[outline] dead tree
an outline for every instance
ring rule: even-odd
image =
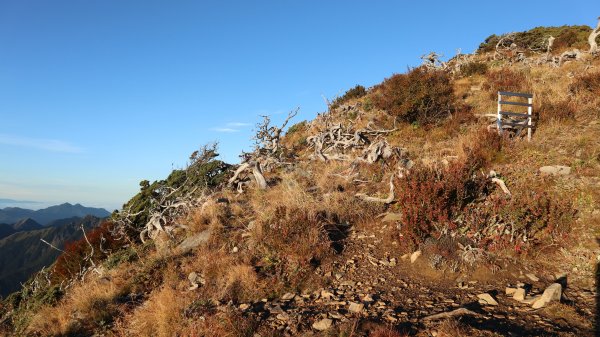
[[[253,138],[256,143],[256,151],[266,151],[268,154],[273,156],[276,155],[280,148],[280,140],[282,132],[285,128],[291,119],[297,115],[299,108],[297,108],[290,112],[281,127],[272,126],[270,125],[271,121],[269,116],[263,116],[263,121],[257,125],[257,133]]]
[[[549,56],[552,49],[555,38],[553,36],[549,36],[547,40],[546,57],[548,57]]]
[[[436,70],[445,69],[447,65],[445,62],[440,61],[440,58],[444,56],[435,52],[430,52],[429,54],[425,54],[420,57],[423,61],[422,65],[431,70]]]
[[[588,40],[590,47],[589,53],[594,54],[598,53],[599,51],[597,41],[597,39],[600,34],[600,17],[598,17],[598,21],[597,25],[595,29],[593,29],[588,38]]]
[[[242,193],[245,186],[249,184],[251,175],[259,189],[267,189],[267,183],[265,178],[262,171],[268,171],[283,164],[283,150],[280,142],[283,131],[291,119],[298,114],[299,108],[289,112],[283,124],[279,127],[271,125],[271,120],[269,116],[263,116],[263,121],[257,125],[256,134],[253,138],[255,141],[255,150],[251,153],[242,153],[242,162],[228,182],[228,186],[235,188],[238,192]]]
[[[498,41],[495,47],[495,50],[493,60],[502,59],[506,57],[507,51],[516,50],[517,46],[514,40],[516,33],[509,33],[501,36]]]
[[[318,159],[322,161],[334,160],[343,161],[360,161],[369,163],[373,163],[381,158],[386,159],[392,156],[396,149],[392,148],[385,139],[378,137],[395,131],[398,129],[385,130],[372,128],[372,123],[369,123],[365,129],[353,130],[350,126],[346,126],[341,123],[331,125],[326,125],[326,128],[317,134],[307,138],[308,145],[313,148],[314,152],[311,156],[312,159]],[[356,151],[360,151],[357,155]]]

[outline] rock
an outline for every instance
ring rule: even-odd
[[[382,218],[382,222],[392,222],[401,221],[402,219],[402,214],[400,213],[387,213],[383,219]]]
[[[329,329],[332,326],[333,322],[331,319],[326,318],[319,321],[315,322],[312,326],[315,330],[322,331]]]
[[[539,278],[533,274],[529,273],[524,275],[529,279],[534,282],[538,282],[539,280]]]
[[[373,297],[370,295],[369,294],[365,295],[362,299],[362,301],[366,303],[370,303],[374,301]]]
[[[272,314],[284,314],[285,312],[281,307],[280,305],[277,305],[269,309],[269,312]]]
[[[532,304],[539,300],[542,297],[540,296],[536,296],[534,297],[526,297],[522,302],[522,303],[527,304]]]
[[[410,259],[411,263],[414,263],[422,254],[423,253],[419,250],[418,250],[414,252],[410,255]]]
[[[521,302],[525,300],[526,293],[525,289],[521,288],[518,288],[513,295],[513,299]]]
[[[329,315],[328,316],[334,319],[338,319],[339,320],[343,319],[344,316],[337,312],[331,312],[327,314]]]
[[[539,168],[539,172],[542,174],[551,175],[569,175],[571,172],[571,168],[567,166],[555,165],[551,165],[553,166],[544,166]]]
[[[410,256],[411,255],[407,253],[407,254],[402,255],[401,258],[403,260],[407,260]]]
[[[289,301],[294,299],[296,295],[292,293],[288,293],[284,294],[281,298],[281,300],[285,301]]]
[[[478,294],[477,296],[479,299],[479,303],[483,305],[490,305],[494,306],[498,305],[498,303],[490,294],[486,293],[481,293],[483,294]]]
[[[239,250],[240,249],[236,246],[237,247],[233,247],[232,252],[233,253],[237,253]]]
[[[182,242],[175,248],[176,253],[180,254],[184,254],[201,245],[205,243],[210,239],[212,232],[210,229],[208,229],[187,238]]]
[[[334,295],[334,294],[328,291],[324,290],[322,290],[320,294],[320,297],[324,299],[329,299],[335,296]]]
[[[345,280],[347,281],[342,281],[340,284],[340,286],[354,287],[356,284],[356,282],[354,281]]]
[[[348,310],[349,312],[358,313],[362,312],[362,311],[364,308],[364,304],[360,303],[350,302],[350,304]]]
[[[205,279],[197,274],[196,272],[191,272],[188,276],[188,280],[190,281],[191,285],[191,287],[187,289],[191,291],[198,289],[200,285],[205,285]]]
[[[533,303],[532,308],[537,309],[541,308],[545,306],[549,303],[553,301],[560,301],[562,294],[562,285],[558,283],[554,283],[547,287],[542,295],[538,300]]]
[[[505,294],[509,296],[514,295],[514,294],[517,290],[517,288],[514,288],[506,287],[505,292]]]

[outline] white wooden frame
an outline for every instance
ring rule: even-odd
[[[505,92],[499,91],[498,96],[497,126],[499,134],[502,134],[504,125],[513,127],[528,128],[527,137],[528,141],[531,141],[532,131],[533,126],[532,122],[533,104],[533,94],[523,93]],[[501,108],[504,105],[523,106],[527,107],[527,113],[520,113],[505,111]],[[510,116],[527,119],[522,122],[502,122],[502,116]],[[527,98],[528,102],[527,103],[503,100],[503,97],[518,97]]]

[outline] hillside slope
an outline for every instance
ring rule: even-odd
[[[231,166],[219,160],[216,145],[207,145],[192,154],[187,168],[173,171],[164,181],[140,181],[140,192],[106,223],[70,247],[54,266],[36,275],[19,291],[1,303],[0,322],[7,334],[55,336],[105,335],[112,336],[593,336],[598,334],[597,309],[599,298],[597,274],[600,229],[600,56],[590,53],[573,54],[568,48],[585,43],[584,34],[577,33],[572,41],[546,53],[531,51],[528,44],[496,43],[498,49],[457,56],[444,63],[431,53],[423,66],[391,76],[372,88],[357,86],[330,102],[329,109],[315,119],[286,127],[299,111],[292,111],[282,125],[274,125],[267,116],[257,126],[256,151],[245,154],[242,164]],[[517,125],[526,100],[515,97],[501,133],[496,122],[498,91],[533,94],[533,129],[531,142]],[[519,36],[519,43],[539,36],[539,29]]]
[[[40,240],[43,239],[47,242],[60,249],[64,249],[65,243],[77,240],[82,237],[82,232],[79,226],[83,225],[86,230],[90,230],[99,224],[101,219],[91,216],[85,218],[71,219],[63,224],[48,228],[34,229],[18,232],[11,235],[0,240],[0,296],[5,296],[19,289],[22,283],[26,281],[35,273],[44,267],[49,267],[56,259],[61,253]]]

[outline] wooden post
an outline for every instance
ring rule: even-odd
[[[502,96],[500,92],[498,92],[498,98],[497,117],[497,124],[498,134],[502,135],[502,124],[501,105],[501,101]]]
[[[531,141],[532,131],[532,113],[533,99],[534,98],[530,97],[528,99],[528,105],[529,103],[528,110],[528,132],[527,130],[528,141]]]

